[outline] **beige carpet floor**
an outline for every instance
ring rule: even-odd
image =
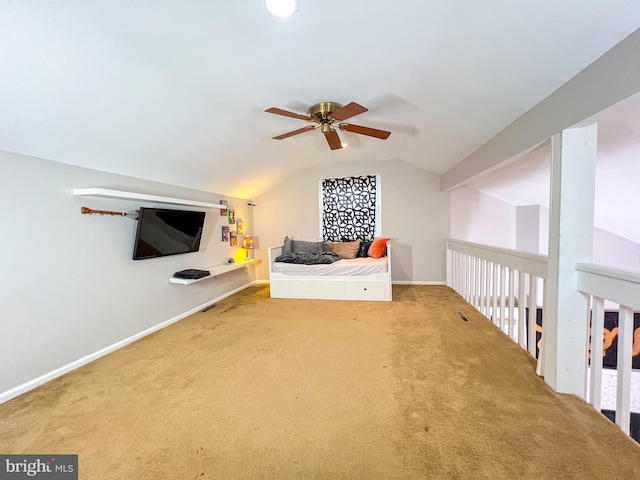
[[[526,353],[445,286],[394,286],[394,303],[269,299],[267,287],[252,287],[225,300],[207,312],[197,314],[0,406],[0,453],[78,453],[81,479],[640,479],[640,446],[579,398],[554,394],[534,372],[534,365]],[[463,323],[455,312],[463,311],[471,320]]]

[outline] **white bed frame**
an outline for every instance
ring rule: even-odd
[[[270,285],[270,292],[271,298],[328,299],[326,300],[355,300],[392,301],[391,260],[391,244],[387,241],[387,272],[367,275],[353,276],[324,276],[302,275],[291,275],[272,271],[273,264],[282,251],[282,246],[268,248]]]

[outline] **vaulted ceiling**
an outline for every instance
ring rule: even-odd
[[[297,16],[281,21],[266,14],[262,0],[228,1],[217,0],[167,1],[4,0],[0,8],[0,149],[67,163],[246,198],[255,197],[295,170],[330,163],[399,159],[441,175],[640,26],[640,3],[635,0],[584,1],[442,0],[380,1],[302,0]],[[303,121],[264,113],[265,108],[278,107],[301,113],[317,101],[357,102],[370,109],[352,122],[393,132],[387,141],[340,131],[346,149],[330,151],[319,129],[279,141],[270,138],[305,125]]]

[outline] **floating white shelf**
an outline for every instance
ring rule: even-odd
[[[210,208],[215,208],[223,210],[229,206],[215,203],[211,203],[192,200],[168,197],[131,192],[94,187],[92,188],[81,188],[73,189],[73,195],[78,196],[89,196],[121,199],[138,200],[150,202],[174,204]]]
[[[228,264],[223,264],[210,267],[203,269],[209,271],[211,275],[202,278],[194,279],[187,279],[172,277],[169,278],[169,282],[177,284],[186,285],[215,278],[217,276],[251,265],[256,263],[255,258],[250,260]]]

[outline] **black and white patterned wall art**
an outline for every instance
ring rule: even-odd
[[[377,187],[375,175],[326,179],[322,180],[322,208],[323,240],[332,242],[349,241],[359,239],[367,241],[374,239],[376,220],[376,201]]]

